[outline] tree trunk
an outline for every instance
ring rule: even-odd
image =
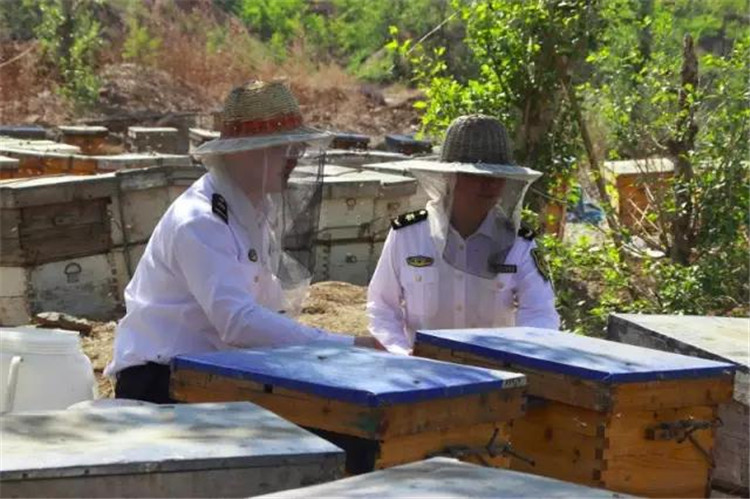
[[[693,214],[693,180],[694,174],[690,154],[694,149],[695,139],[698,129],[695,119],[695,106],[690,97],[695,94],[698,84],[698,61],[696,56],[692,37],[688,34],[684,37],[683,50],[683,60],[678,105],[678,115],[675,134],[668,142],[669,151],[675,164],[674,177],[674,198],[676,210],[672,224],[672,244],[670,256],[674,262],[688,266],[694,239]]]
[[[612,236],[617,250],[621,252],[623,244],[621,226],[616,215],[610,198],[606,188],[606,184],[602,167],[598,161],[588,127],[583,116],[575,89],[571,83],[566,60],[562,57],[559,57],[556,65],[559,79],[566,96],[571,106],[572,111],[580,131],[589,164],[589,168],[593,175],[599,196],[604,208],[608,224],[612,232]]]

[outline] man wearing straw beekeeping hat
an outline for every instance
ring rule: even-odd
[[[439,161],[414,160],[398,164],[412,172],[430,199],[425,209],[403,215],[394,220],[369,287],[367,308],[371,333],[390,352],[411,354],[416,330],[491,327],[528,326],[558,329],[559,318],[554,306],[554,295],[542,255],[538,251],[531,231],[520,227],[520,214],[524,196],[530,184],[541,176],[539,172],[515,165],[511,158],[510,142],[504,126],[496,119],[481,114],[457,118],[448,129]]]
[[[241,347],[278,346],[324,340],[375,347],[375,340],[333,334],[301,324],[291,319],[299,312],[312,275],[313,249],[322,191],[322,160],[316,174],[294,175],[294,168],[306,147],[324,147],[330,140],[329,134],[304,125],[296,99],[282,82],[254,82],[234,89],[226,99],[220,138],[203,145],[193,153],[203,161],[209,171],[173,203],[156,226],[131,282],[125,291],[126,313],[116,331],[113,360],[105,374],[116,377],[116,397],[169,403],[169,362],[176,355]]]

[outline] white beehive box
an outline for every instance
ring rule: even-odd
[[[35,266],[15,267],[0,267],[0,326],[14,326],[28,324],[35,314],[47,311],[65,312],[72,315],[99,320],[108,320],[119,314],[122,308],[118,277],[115,273],[115,260],[112,253],[102,253],[47,263]]]
[[[150,153],[124,153],[126,154],[95,156],[91,157],[96,160],[98,171],[105,172],[112,172],[127,169],[134,169],[161,166],[187,167],[192,166],[192,161],[189,155]]]
[[[328,243],[316,243],[316,254],[314,282],[327,281],[340,281],[363,286],[368,284],[376,266],[383,247],[383,242],[364,241],[336,241]]]
[[[206,172],[202,167],[188,166],[156,166],[152,167],[118,171],[115,176],[118,189],[117,199],[113,211],[113,227],[112,238],[115,246],[138,244],[146,242],[150,237],[156,225],[173,201]]]
[[[106,252],[111,248],[109,205],[116,189],[114,178],[94,176],[56,176],[25,179],[12,179],[0,181],[0,267],[33,265]]]
[[[253,404],[241,402],[222,404],[194,404],[131,406],[98,409],[37,412],[0,417],[3,441],[0,451],[0,486],[5,497],[246,497],[335,480],[343,475],[344,453],[332,444]]]
[[[370,171],[354,171],[324,177],[323,198],[321,209],[318,240],[326,242],[349,240],[366,240],[381,241],[385,239],[391,219],[409,210],[411,197],[416,191],[416,182],[412,179],[402,176]]]

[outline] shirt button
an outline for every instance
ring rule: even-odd
[[[258,283],[260,279],[258,278],[260,277],[256,275],[254,278],[254,282],[257,283]]]
[[[459,246],[459,250],[462,250],[463,251],[465,247],[465,245],[464,244],[460,244]]]
[[[463,279],[463,274],[461,273],[457,273],[456,278],[459,280]]]
[[[462,305],[457,305],[456,310],[459,312],[461,312],[463,309]]]
[[[504,284],[502,282],[498,282],[497,285],[497,289],[502,290],[504,286]]]
[[[415,278],[415,279],[417,282],[421,282],[422,280],[422,276],[418,275]]]

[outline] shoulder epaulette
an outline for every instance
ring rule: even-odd
[[[394,230],[398,230],[410,225],[420,222],[427,219],[429,213],[424,209],[419,210],[403,214],[397,217],[391,221],[391,225]]]
[[[212,209],[213,213],[223,220],[224,222],[228,224],[228,206],[226,201],[223,196],[215,192],[212,196]]]
[[[519,229],[518,232],[518,236],[530,241],[534,239],[536,235],[535,231],[527,226],[522,225]]]

